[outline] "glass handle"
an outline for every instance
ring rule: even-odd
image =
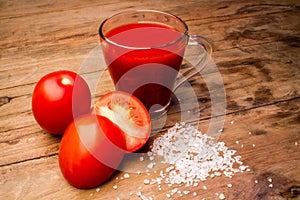
[[[179,77],[177,79],[174,86],[173,91],[174,91],[187,80],[191,78],[202,71],[206,66],[208,61],[210,60],[210,57],[212,53],[212,48],[209,42],[205,37],[192,35],[189,38],[187,49],[190,46],[195,46],[199,47],[197,49],[192,51],[192,53],[190,52],[188,53],[193,54],[197,57],[193,59],[197,61],[196,62],[193,66],[193,67],[186,71]]]

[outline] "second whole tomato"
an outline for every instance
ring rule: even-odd
[[[41,78],[36,85],[32,97],[32,110],[35,118],[39,125],[45,130],[53,134],[63,134],[63,133],[71,121],[78,116],[90,112],[91,99],[91,95],[89,87],[83,78],[79,75],[74,72],[65,70],[50,73]]]
[[[108,119],[102,116],[97,116],[92,114],[88,114],[79,117],[72,122],[65,131],[60,144],[59,153],[59,164],[62,174],[71,185],[82,189],[95,187],[108,180],[118,167],[123,159],[125,153],[124,149],[126,145],[124,136],[121,130],[113,123]]]

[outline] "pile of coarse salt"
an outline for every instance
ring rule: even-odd
[[[207,178],[224,175],[230,178],[236,173],[250,170],[248,166],[244,166],[242,161],[240,161],[241,156],[235,156],[236,150],[231,150],[226,147],[224,142],[215,142],[213,137],[203,134],[192,126],[184,123],[180,123],[169,129],[167,133],[155,139],[152,146],[150,153],[148,151],[148,156],[154,157],[159,156],[163,158],[161,162],[171,165],[164,170],[160,172],[160,178],[156,179],[161,183],[162,179],[167,183],[171,185],[176,184],[184,184],[187,186],[197,186],[200,181],[205,181]]]
[[[199,183],[211,178],[224,175],[227,177],[232,178],[236,172],[250,171],[249,166],[244,166],[240,156],[235,156],[236,150],[232,150],[225,146],[225,142],[218,142],[214,141],[214,138],[202,133],[192,126],[182,122],[177,124],[168,130],[168,132],[155,139],[153,143],[150,151],[145,154],[150,162],[147,165],[146,173],[150,176],[149,170],[153,169],[156,174],[157,161],[159,160],[162,164],[166,164],[167,166],[164,170],[160,170],[159,176],[151,179],[144,179],[143,184],[146,185],[158,184],[158,190],[162,190],[161,184],[164,183],[173,188],[165,195],[169,199],[176,194],[180,196],[187,195],[191,192],[187,187],[192,186],[197,187]],[[141,190],[143,186],[139,186],[138,191],[135,192],[136,196],[143,200],[154,200],[152,196],[148,197],[142,194]],[[218,198],[222,200],[226,198],[223,193],[215,193]],[[126,173],[120,179],[126,179],[130,178],[130,174]],[[186,186],[184,190],[176,187],[172,187],[173,185]],[[141,155],[140,162],[145,162],[145,157]],[[231,188],[232,184],[228,182],[227,187]],[[115,184],[112,189],[116,190],[118,188]],[[197,192],[193,192],[192,195],[197,197]],[[141,175],[141,170],[137,170],[137,174]],[[206,186],[202,185],[203,190],[207,190]],[[129,195],[132,196],[134,192],[130,192]]]

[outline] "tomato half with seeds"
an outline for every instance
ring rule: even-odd
[[[125,92],[119,91],[113,91],[102,96],[96,103],[94,108],[96,115],[104,116],[109,119],[120,128],[123,132],[125,136],[126,142],[126,149],[128,152],[132,152],[136,151],[146,144],[149,138],[151,130],[150,118],[149,114],[147,110],[141,101],[136,97],[132,95]]]
[[[95,187],[107,181],[119,166],[124,156],[125,140],[124,135],[120,129],[108,119],[102,116],[98,116],[93,114],[86,114],[88,115],[83,115],[75,119],[68,127],[64,133],[60,144],[59,153],[59,164],[62,174],[71,185],[82,189]]]

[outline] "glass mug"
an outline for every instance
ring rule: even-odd
[[[116,89],[130,93],[139,98],[148,110],[152,118],[157,117],[167,112],[171,100],[172,92],[185,80],[176,80],[181,66],[187,45],[199,45],[203,46],[206,54],[211,54],[211,47],[205,38],[198,36],[188,36],[188,27],[185,22],[178,17],[168,13],[152,10],[137,10],[135,11],[125,11],[114,15],[104,20],[99,27],[99,31],[101,46],[106,64]],[[201,66],[198,64],[203,63],[204,57],[194,66],[199,68],[187,77],[187,79],[193,76],[200,71]]]

